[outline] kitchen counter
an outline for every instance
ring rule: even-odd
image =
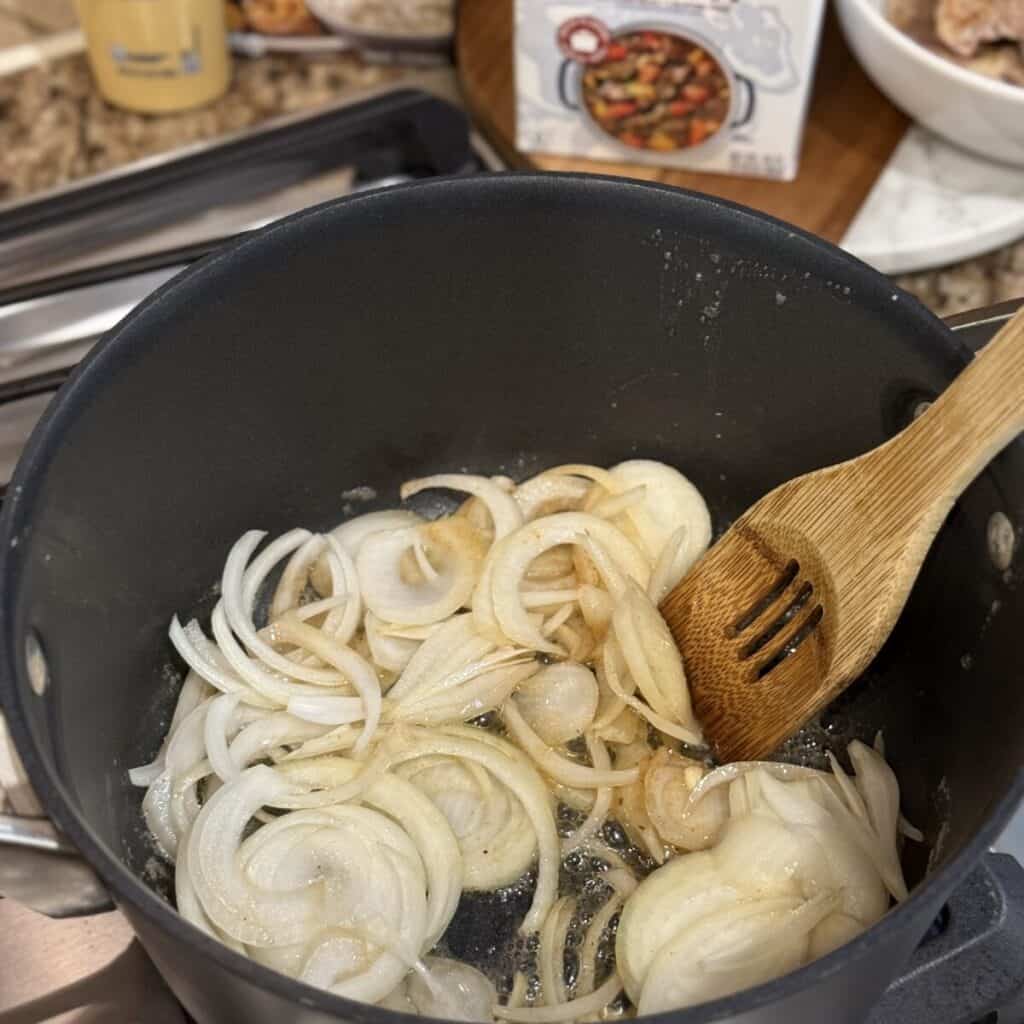
[[[14,199],[183,145],[244,129],[279,114],[310,108],[365,88],[399,82],[421,85],[454,97],[454,77],[448,69],[417,71],[366,65],[347,55],[304,57],[273,55],[258,59],[236,59],[233,86],[221,100],[203,109],[157,118],[120,111],[105,104],[95,91],[84,56],[76,56],[0,79],[0,201]],[[897,278],[900,284],[941,315],[1024,295],[1024,245],[1024,241],[979,258],[946,268]]]
[[[104,102],[95,90],[85,56],[75,56],[0,79],[0,201],[14,199],[180,146],[248,128],[273,116],[314,107],[353,92],[425,73],[404,73],[396,68],[366,65],[347,55],[331,55],[303,58],[287,55],[272,55],[257,60],[237,59],[232,86],[221,99],[206,107],[158,118],[119,110]]]

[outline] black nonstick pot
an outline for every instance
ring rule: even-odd
[[[389,505],[405,477],[462,468],[520,476],[566,460],[607,464],[641,454],[679,466],[707,497],[718,529],[782,479],[861,453],[889,437],[961,370],[970,354],[922,307],[875,272],[819,240],[741,208],[663,187],[597,177],[515,175],[444,180],[349,198],[299,214],[201,262],[150,298],[105,339],[53,402],[23,456],[3,511],[0,692],[11,732],[47,812],[94,867],[182,1003],[198,1022],[394,1023],[395,1014],[316,991],[237,956],[180,919],[143,876],[149,853],[126,768],[147,761],[159,743],[175,693],[165,632],[172,613],[203,606],[230,544],[247,528],[326,527],[340,519],[347,489],[369,486]],[[1017,442],[972,486],[946,523],[893,638],[872,668],[803,738],[803,754],[883,730],[888,755],[902,784],[904,812],[927,836],[906,854],[912,897],[853,943],[790,976],[724,1000],[659,1018],[664,1022],[859,1022],[928,929],[941,906],[995,837],[1021,796],[1024,713],[1020,644],[1024,612],[1018,562],[993,564],[987,535],[1004,520],[1019,525],[1024,507],[1024,450]]]

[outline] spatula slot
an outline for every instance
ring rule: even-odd
[[[824,608],[820,604],[815,606],[793,633],[791,637],[767,660],[758,667],[757,674],[757,679],[762,679],[774,670],[781,663],[795,653],[804,641],[814,632],[824,615]]]
[[[749,628],[781,595],[797,577],[800,567],[796,560],[790,560],[771,588],[760,597],[727,631],[727,636],[734,637]]]
[[[765,630],[743,648],[740,654],[741,660],[746,660],[765,648],[802,609],[806,606],[814,591],[813,585],[809,582],[804,582],[791,600]]]

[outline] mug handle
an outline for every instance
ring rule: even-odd
[[[573,102],[569,92],[569,75],[571,68],[575,65],[575,61],[568,59],[564,59],[559,70],[558,79],[558,88],[559,96],[563,104],[570,110],[579,110],[581,109],[578,103]]]
[[[738,73],[734,75],[737,85],[741,85],[745,88],[747,97],[746,107],[742,115],[732,123],[731,127],[735,128],[744,126],[750,123],[753,118],[756,107],[756,95],[755,88],[751,80]]]

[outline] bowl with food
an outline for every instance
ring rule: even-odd
[[[1020,558],[989,556],[990,523],[1024,515],[1024,452],[1009,448],[966,493],[936,541],[895,634],[868,674],[768,761],[715,766],[708,758],[680,659],[656,605],[726,526],[776,483],[878,446],[951,381],[971,356],[936,318],[871,268],[790,226],[708,197],[619,178],[523,174],[453,178],[354,196],[297,214],[217,252],[150,297],[97,347],[48,408],[13,477],[0,520],[0,699],[14,741],[48,814],[98,875],[195,1021],[399,1024],[420,1017],[547,1024],[631,1012],[655,1024],[808,1020],[858,1024],[999,832],[1021,796],[1024,690],[1019,686]]]
[[[450,47],[454,30],[454,0],[309,0],[309,6],[314,15],[332,31],[349,39],[361,49],[387,51],[445,51]]]
[[[837,0],[838,15],[849,45],[878,88],[911,117],[953,143],[991,159],[1024,166],[1024,7],[1015,0]]]
[[[756,109],[752,82],[735,72],[720,52],[705,40],[653,25],[635,25],[620,30],[586,60],[567,59],[560,68],[559,88],[564,105],[581,111],[601,138],[629,151],[655,153],[667,158],[688,156],[726,140],[730,129],[749,123]]]

